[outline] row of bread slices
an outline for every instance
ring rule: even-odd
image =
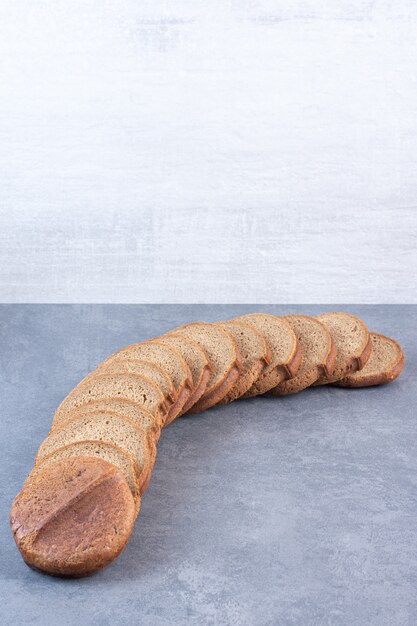
[[[225,322],[188,324],[151,340],[126,347],[108,357],[70,392],[57,409],[50,432],[39,448],[32,475],[56,460],[76,456],[97,456],[117,466],[125,476],[139,509],[140,496],[148,485],[156,454],[156,446],[162,427],[186,412],[198,412],[218,404],[267,393],[277,396],[297,392],[309,386],[331,383],[347,386],[388,383],[400,373],[403,363],[403,354],[399,345],[391,339],[369,332],[362,320],[345,313],[326,313],[315,318],[302,315],[278,316],[254,313]]]

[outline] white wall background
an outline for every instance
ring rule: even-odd
[[[411,0],[73,0],[0,0],[0,301],[39,302],[417,302],[417,2]]]

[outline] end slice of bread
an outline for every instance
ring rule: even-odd
[[[253,327],[264,336],[271,352],[271,358],[270,362],[253,385],[242,397],[247,398],[263,394],[275,387],[284,380],[292,377],[296,374],[301,362],[301,351],[295,334],[288,322],[283,317],[267,314],[257,313],[243,315],[231,321],[240,321],[248,324]]]
[[[401,346],[394,340],[384,335],[376,333],[370,333],[372,345],[372,352],[366,364],[361,370],[351,374],[334,383],[335,386],[354,388],[386,384],[397,378],[400,374],[404,365],[404,355]]]
[[[368,330],[362,320],[350,314],[342,312],[330,312],[316,316],[316,317],[329,331],[333,339],[336,349],[336,358],[334,368],[332,374],[324,374],[313,384],[318,385],[327,384],[339,380],[348,374],[362,369],[365,365],[371,353],[372,346]]]
[[[216,323],[230,334],[236,343],[239,352],[242,369],[234,386],[218,404],[227,404],[240,397],[248,391],[266,368],[271,360],[271,352],[264,336],[259,333],[255,328],[243,322],[237,321],[229,321]]]
[[[336,357],[336,349],[331,335],[324,325],[315,318],[304,315],[297,315],[293,314],[285,317],[295,333],[301,349],[302,357],[301,365],[294,377],[284,381],[274,388],[270,390],[269,394],[275,396],[280,396],[295,393],[304,389],[313,384],[322,375],[328,376],[332,374]]]
[[[46,467],[30,479],[13,501],[10,513],[10,522],[14,538],[25,562],[32,568],[55,576],[78,577],[89,575],[108,565],[122,550],[129,538],[135,518],[135,504],[123,474],[113,465],[99,458],[80,457],[62,459]]]

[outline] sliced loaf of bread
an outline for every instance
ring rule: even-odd
[[[252,386],[242,397],[246,398],[255,396],[266,393],[284,380],[292,377],[296,374],[301,362],[301,352],[294,332],[289,324],[284,318],[273,315],[260,313],[245,314],[232,321],[241,321],[253,327],[264,336],[271,352],[271,358],[270,362],[257,379]]]
[[[187,411],[193,413],[202,411],[216,405],[231,389],[237,381],[241,368],[236,344],[230,334],[222,328],[213,324],[202,322],[197,322],[176,328],[172,331],[177,334],[181,334],[194,340],[203,348],[209,359],[211,366],[211,372],[207,386],[201,398]]]
[[[295,393],[308,387],[314,383],[322,375],[329,376],[332,374],[336,357],[336,350],[331,335],[324,325],[315,318],[304,315],[295,314],[286,316],[285,318],[292,328],[300,345],[302,356],[301,364],[296,374],[293,378],[284,381],[274,388],[269,391],[269,395],[280,396]]]
[[[137,471],[137,465],[133,456],[119,448],[116,445],[95,440],[78,442],[56,450],[41,460],[32,470],[28,477],[27,481],[35,474],[42,472],[44,467],[60,459],[74,457],[88,457],[99,458],[109,462],[120,469],[125,477],[135,501],[138,510],[140,499],[139,477]]]
[[[334,368],[332,374],[322,374],[314,385],[322,385],[337,381],[349,374],[362,369],[366,363],[372,350],[372,346],[368,331],[364,323],[358,318],[350,314],[341,312],[329,312],[315,317],[329,330],[335,345],[336,351],[336,358]]]
[[[235,384],[228,393],[218,404],[226,404],[231,402],[240,397],[248,391],[259,377],[262,372],[268,365],[271,359],[271,353],[265,338],[253,327],[243,322],[235,321],[227,321],[216,324],[227,331],[233,338],[237,346],[240,358],[242,369]]]
[[[172,420],[181,413],[184,406],[188,400],[192,393],[193,389],[192,377],[190,369],[184,359],[175,347],[158,342],[157,339],[153,340],[131,345],[124,348],[109,356],[103,363],[104,366],[121,360],[140,359],[150,361],[161,367],[167,372],[171,379],[176,392],[176,400],[170,407],[165,419],[165,423]]]
[[[158,342],[175,348],[181,355],[189,367],[191,372],[193,385],[193,390],[189,398],[183,407],[181,414],[187,412],[201,397],[205,391],[210,377],[211,370],[212,370],[207,354],[199,344],[188,336],[171,332],[156,338]],[[168,423],[173,420],[167,420]]]
[[[146,432],[147,432],[156,444],[159,440],[161,429],[161,423],[145,408],[135,402],[121,398],[105,398],[105,399],[89,402],[80,406],[72,412],[63,414],[62,418],[56,421],[50,432],[53,432],[78,416],[80,417],[102,411],[109,411],[113,414],[129,419]]]
[[[87,403],[108,398],[120,398],[133,401],[149,410],[156,420],[164,420],[167,412],[167,406],[163,395],[159,388],[151,381],[145,377],[130,373],[102,373],[94,376],[85,381],[81,381],[63,400],[56,411],[54,418],[53,426],[67,414]]]
[[[404,355],[400,345],[392,339],[384,335],[376,333],[370,333],[372,348],[371,354],[366,364],[361,370],[351,374],[333,384],[337,386],[355,388],[386,384],[398,377],[402,370],[404,365]]]

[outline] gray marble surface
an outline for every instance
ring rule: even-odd
[[[417,308],[412,306],[337,306],[362,316],[371,329],[394,336],[405,347],[406,365],[402,377],[387,387],[356,390],[317,388],[283,399],[254,398],[176,421],[163,432],[151,484],[142,501],[142,509],[127,548],[113,564],[96,576],[82,580],[54,579],[29,570],[20,558],[8,528],[8,508],[31,466],[37,447],[49,429],[53,410],[66,393],[107,354],[125,344],[152,336],[180,323],[198,319],[210,321],[257,309],[281,314],[296,311],[312,313],[328,310],[324,306],[174,305],[4,305],[0,307],[1,497],[0,624],[24,624],[163,625],[167,624],[284,625],[347,625],[410,626],[416,624],[417,540],[417,503],[416,336]]]

